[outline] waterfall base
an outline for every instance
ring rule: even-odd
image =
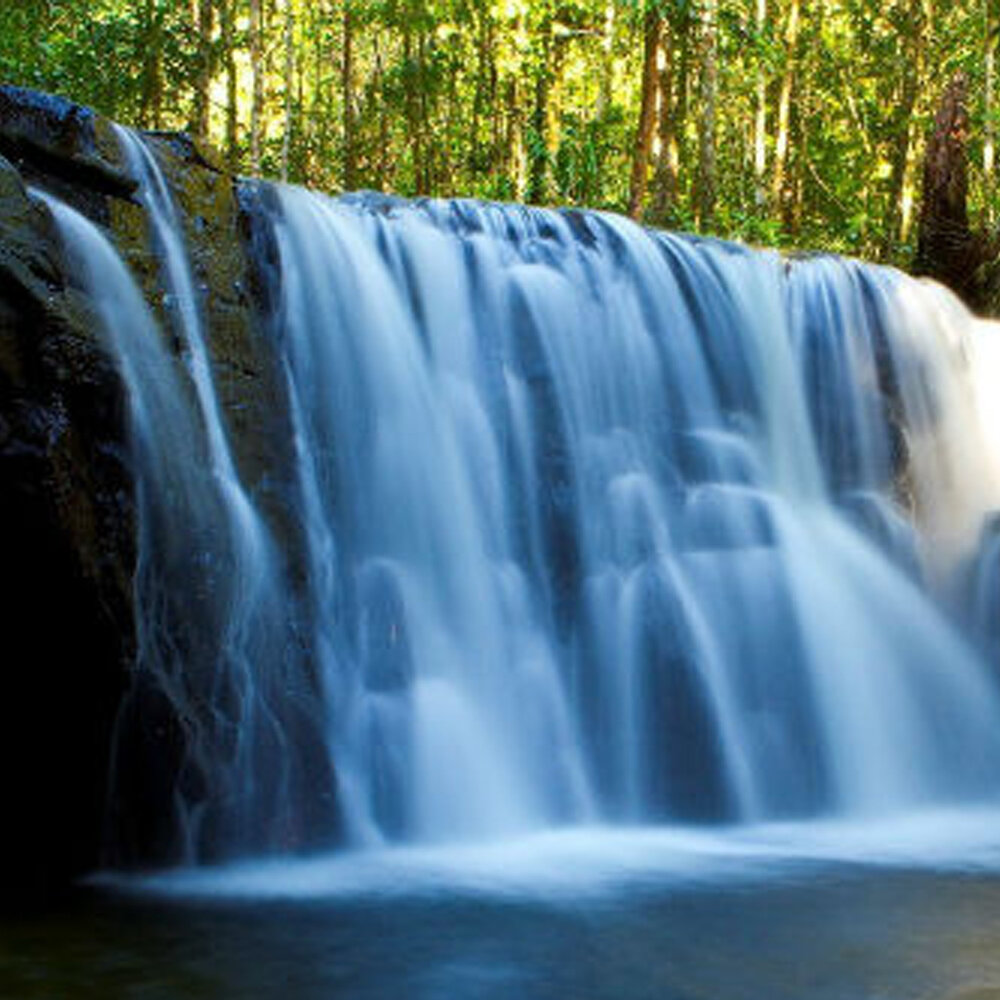
[[[967,818],[926,831],[908,823],[884,829],[880,848],[868,828],[821,825],[796,836],[787,830],[740,835],[652,831],[566,832],[506,847],[429,851],[408,848],[299,865],[285,863],[165,878],[134,894],[91,893],[68,912],[6,925],[0,943],[0,992],[29,1000],[57,991],[100,997],[134,988],[155,999],[189,995],[265,999],[291,990],[304,1000],[349,996],[358,1000],[504,1000],[515,995],[540,1000],[657,1000],[706,996],[722,1000],[911,1000],[916,997],[986,1000],[1000,991],[1000,878],[993,815],[977,833]]]

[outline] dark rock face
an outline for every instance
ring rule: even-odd
[[[0,707],[7,795],[0,898],[37,896],[67,886],[73,877],[108,860],[101,852],[110,839],[117,861],[145,865],[175,861],[166,807],[172,787],[198,798],[201,774],[185,772],[186,724],[170,701],[135,672],[136,632],[133,579],[136,565],[136,507],[129,459],[128,400],[116,368],[100,347],[95,317],[69,271],[50,212],[29,194],[28,185],[50,192],[82,212],[109,234],[167,332],[172,324],[148,224],[109,122],[66,100],[0,86],[0,563],[4,584],[4,659],[6,686]],[[273,363],[268,330],[267,227],[256,190],[225,174],[184,135],[150,136],[180,209],[205,328],[210,331],[214,378],[241,478],[268,521],[292,569],[296,566],[296,533],[287,514],[294,481],[280,444],[291,439],[280,369]],[[334,785],[315,719],[303,719],[297,779],[327,790]],[[335,825],[333,798],[328,794],[309,805],[291,848],[315,843]],[[123,783],[114,793],[109,787],[113,751]]]
[[[106,225],[106,195],[129,197],[137,185],[122,171],[118,163],[110,125],[92,111],[61,98],[4,85],[0,89],[0,153],[16,165],[27,183],[38,183],[102,223]]]
[[[95,863],[99,844],[111,730],[132,645],[131,578],[134,557],[131,482],[126,464],[124,391],[112,364],[100,350],[86,303],[69,282],[49,214],[29,197],[20,177],[9,161],[0,159],[0,542],[4,583],[4,695],[0,702],[6,802],[2,880],[4,897],[56,889],[71,875]]]

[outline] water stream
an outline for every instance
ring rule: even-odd
[[[280,849],[320,797],[337,803],[329,835],[347,847],[478,842],[593,824],[740,824],[824,818],[859,821],[995,802],[1000,784],[1000,693],[991,657],[997,562],[989,517],[1000,501],[998,434],[990,419],[1000,378],[990,326],[973,319],[945,291],[887,270],[829,257],[796,259],[642,229],[616,216],[453,201],[407,202],[367,194],[331,199],[296,188],[259,186],[277,253],[273,316],[260,317],[288,403],[291,545],[241,478],[213,377],[212,338],[168,181],[146,139],[119,132],[159,260],[163,307],[156,321],[106,238],[65,206],[52,206],[130,392],[140,523],[138,703],[164,697],[183,724],[183,748],[162,782],[170,860],[186,862]],[[329,770],[310,768],[297,725],[304,712],[318,723]],[[136,775],[112,780],[121,810]]]

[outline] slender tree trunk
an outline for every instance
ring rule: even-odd
[[[527,200],[535,204],[543,204],[549,200],[549,165],[547,159],[547,138],[546,131],[549,85],[546,73],[537,78],[535,84],[535,102],[532,117],[532,126],[533,140],[529,147],[529,170]]]
[[[426,155],[424,147],[424,135],[421,121],[422,113],[421,97],[417,92],[422,82],[422,69],[415,54],[411,28],[408,23],[403,30],[403,59],[410,72],[411,85],[406,88],[405,110],[408,140],[412,154],[412,185],[417,194],[426,193]]]
[[[884,256],[892,258],[895,240],[902,239],[905,225],[903,199],[907,167],[910,159],[914,113],[922,81],[925,44],[925,0],[910,0],[907,11],[906,27],[901,55],[903,73],[894,120],[894,134],[890,157],[890,180],[886,214]]]
[[[644,39],[640,107],[633,148],[628,214],[635,220],[641,215],[646,193],[648,171],[656,121],[656,110],[658,86],[657,59],[660,48],[661,30],[661,17],[656,7],[651,6],[645,14],[643,35]]]
[[[327,145],[324,121],[326,116],[326,87],[322,84],[325,65],[325,49],[320,25],[326,23],[327,13],[325,4],[317,3],[303,11],[308,19],[303,23],[303,37],[310,42],[308,64],[303,51],[298,64],[303,95],[300,105],[300,134],[302,141],[302,178],[306,184],[323,185],[320,163]]]
[[[497,52],[498,46],[496,26],[491,16],[489,23],[489,32],[487,42],[488,61],[487,66],[488,76],[487,99],[487,107],[492,109],[489,147],[487,155],[487,171],[492,183],[495,177],[500,158],[499,149],[504,126],[502,110],[500,106],[500,80],[497,62]]]
[[[192,12],[197,38],[197,69],[195,83],[191,127],[196,139],[203,143],[207,141],[209,134],[210,89],[214,66],[213,52],[214,6],[212,0],[194,0]]]
[[[513,77],[507,81],[506,97],[507,115],[507,131],[504,147],[506,151],[505,172],[512,183],[512,194],[514,199],[520,201],[526,199],[529,186],[529,165],[526,147],[520,91],[517,78]]]
[[[353,81],[354,75],[354,21],[353,0],[344,0],[342,26],[341,83],[343,145],[343,170],[342,185],[345,191],[355,190],[357,183],[356,144],[354,108],[355,101]]]
[[[473,176],[477,176],[483,168],[483,145],[481,137],[481,121],[488,112],[487,96],[489,84],[489,70],[492,46],[490,29],[492,17],[489,9],[482,9],[476,32],[476,53],[477,63],[473,96],[468,160]]]
[[[660,121],[660,157],[665,158],[659,165],[657,185],[658,208],[655,221],[664,225],[675,224],[680,218],[681,201],[684,189],[683,179],[693,172],[687,169],[689,157],[685,135],[687,123],[691,82],[692,44],[693,30],[697,23],[688,16],[682,16],[670,21],[670,39],[665,42],[666,61],[663,69],[672,78],[666,84],[661,80],[661,93],[670,95],[670,99],[661,105],[661,112],[668,116]]]
[[[688,146],[686,139],[686,132],[692,82],[692,46],[693,30],[697,22],[684,18],[680,38],[678,75],[675,106],[676,108],[674,132],[678,146],[678,178],[689,159]]]
[[[284,79],[285,91],[281,167],[281,179],[287,183],[289,176],[289,165],[293,124],[295,63],[294,36],[294,12],[291,0],[284,0]]]
[[[772,203],[780,212],[783,218],[787,216],[789,204],[793,196],[788,176],[788,163],[790,147],[791,116],[796,76],[802,0],[790,0],[785,32],[785,64],[780,87],[777,115],[777,128],[772,179]]]
[[[548,130],[550,120],[549,103],[552,78],[551,58],[553,45],[551,16],[546,16],[539,30],[539,51],[536,71],[532,120],[533,140],[529,147],[529,171],[527,200],[535,204],[544,204],[550,200],[550,175],[549,150],[550,142]]]
[[[766,152],[767,110],[767,69],[764,54],[764,37],[767,26],[767,0],[755,0],[755,24],[757,44],[756,61],[754,134],[753,138],[754,156],[755,199],[757,209],[762,212],[766,212],[767,195],[766,178],[767,161]]]
[[[427,141],[429,131],[429,115],[427,98],[428,84],[426,69],[425,38],[424,31],[420,28],[417,33],[417,72],[416,119],[415,117],[417,147],[421,152],[419,159],[422,168],[417,172],[416,194],[421,195],[429,195],[434,191],[435,165],[435,155],[437,151],[434,144]]]
[[[703,0],[699,42],[700,58],[698,138],[697,219],[700,231],[710,230],[714,222],[717,192],[716,159],[717,48],[717,0]]]
[[[919,180],[920,159],[918,153],[920,140],[918,119],[914,115],[911,119],[907,158],[904,173],[901,207],[900,241],[905,245],[910,241],[914,220],[917,188]],[[924,28],[920,54],[919,91],[917,101],[918,106],[927,88],[928,72],[928,54],[933,37],[933,30],[935,22],[934,0],[923,0],[923,12]]]
[[[389,158],[389,144],[390,134],[388,109],[389,105],[388,96],[385,92],[384,73],[382,50],[382,36],[380,31],[376,31],[374,39],[374,89],[380,95],[379,110],[379,152],[376,163],[376,188],[381,191],[386,190],[388,180]]]
[[[262,35],[262,19],[261,0],[250,0],[250,12],[249,35],[252,86],[250,120],[250,170],[253,175],[260,174],[262,137],[262,123],[264,80]]]
[[[162,129],[163,78],[162,63],[162,22],[163,14],[156,0],[145,0],[143,8],[143,32],[144,56],[142,82],[140,97],[140,120],[143,126]]]
[[[995,163],[996,149],[996,56],[1000,26],[1000,12],[997,0],[985,0],[984,100],[983,184],[987,223],[993,225],[996,218],[995,198],[996,194]]]
[[[803,80],[797,88],[796,112],[793,116],[793,131],[795,135],[796,147],[799,153],[794,163],[789,166],[787,186],[791,193],[790,199],[785,202],[783,221],[784,227],[789,236],[796,238],[801,231],[802,223],[805,212],[805,164],[808,158],[810,126],[811,122],[809,107],[810,95],[807,83]]]
[[[613,102],[614,70],[614,46],[616,11],[616,5],[615,0],[606,0],[601,41],[601,72],[596,117],[603,118]]]
[[[239,153],[238,148],[238,79],[235,55],[234,20],[234,0],[220,0],[220,23],[223,60],[226,78],[226,93],[225,138],[226,158],[228,169],[235,173],[238,168]]]
[[[531,119],[533,138],[528,150],[529,170],[527,199],[532,203],[541,204],[551,202],[553,195],[554,167],[560,140],[560,115],[562,82],[566,51],[565,40],[557,38],[554,31],[555,25],[551,11],[547,10],[538,29],[535,43],[536,53],[534,104]]]
[[[468,129],[463,128],[462,104],[459,97],[459,69],[457,61],[449,66],[446,110],[444,118],[444,141],[441,151],[441,164],[439,176],[440,191],[451,192],[456,191],[456,171],[461,175],[468,161],[462,154],[463,139],[468,135]],[[459,150],[457,165],[454,154],[455,150]]]
[[[661,27],[660,43],[657,56],[658,89],[656,165],[653,180],[652,203],[649,218],[653,224],[664,226],[671,224],[675,220],[678,189],[679,152],[677,134],[677,102],[674,95],[674,75],[673,34],[669,21],[663,20]]]
[[[563,102],[564,81],[568,43],[566,38],[554,38],[553,45],[549,98],[546,107],[546,151],[550,186],[554,183],[554,170],[561,141],[561,114]]]
[[[919,165],[917,124],[915,118],[911,125],[901,198],[900,240],[901,244],[909,244],[913,229],[916,195]]]

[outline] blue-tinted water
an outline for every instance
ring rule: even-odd
[[[862,825],[771,826],[738,832],[573,831],[478,848],[400,850],[175,873],[131,880],[99,881],[58,914],[5,923],[0,945],[0,995],[7,997],[192,997],[474,1000],[640,1000],[985,1000],[1000,997],[1000,838],[998,816],[943,817],[883,826],[881,839]]]

